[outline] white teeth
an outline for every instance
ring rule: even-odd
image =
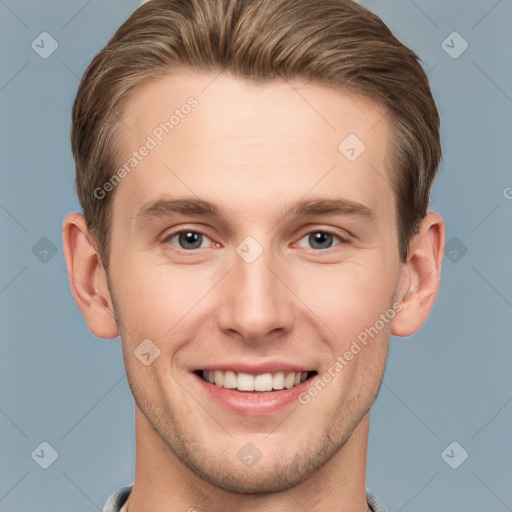
[[[224,388],[233,389],[237,387],[237,378],[235,373],[231,371],[224,372],[223,386]],[[208,372],[211,373],[213,372]]]
[[[294,386],[295,374],[296,373],[292,372],[286,375],[284,382],[284,386],[288,389],[292,388]]]
[[[215,384],[220,387],[223,387],[224,383],[224,373],[220,371],[216,370],[214,373],[215,380]]]
[[[237,380],[237,389],[243,391],[254,391],[254,376],[246,373],[238,373]]]
[[[204,380],[217,386],[229,389],[237,389],[241,391],[249,391],[266,392],[274,390],[291,389],[307,379],[308,372],[286,372],[280,371],[273,374],[269,373],[254,375],[242,372],[238,373],[231,371],[225,371],[217,370],[213,371],[203,370],[202,375]]]
[[[271,391],[273,386],[273,378],[271,372],[266,374],[258,375],[254,378],[254,391]]]
[[[272,388],[278,390],[280,390],[284,388],[284,373],[282,372],[278,372],[273,376],[272,381]]]

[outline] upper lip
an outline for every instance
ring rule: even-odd
[[[218,370],[221,371],[232,371],[239,374],[241,372],[254,375],[259,375],[269,373],[276,373],[280,371],[287,372],[307,372],[314,371],[314,367],[301,365],[288,362],[281,362],[277,361],[273,362],[264,362],[256,364],[242,361],[230,362],[211,364],[207,364],[193,368],[193,371],[203,370],[212,371]]]

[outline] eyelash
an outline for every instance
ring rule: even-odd
[[[339,243],[336,245],[342,245],[348,243],[348,240],[337,234],[329,230],[319,229],[315,230],[312,230],[305,233],[297,240],[300,241],[309,235],[319,233],[330,235],[339,240]],[[199,229],[183,229],[176,231],[172,232],[165,237],[164,240],[165,243],[169,242],[171,239],[183,233],[192,233],[199,234],[209,239],[211,238],[203,231]],[[186,250],[182,248],[175,246],[177,251],[183,254],[193,254],[201,248]],[[312,250],[318,252],[326,252],[330,249],[332,249],[337,246],[334,245],[325,249],[317,249],[309,248]]]

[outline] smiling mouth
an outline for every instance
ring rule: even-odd
[[[299,372],[279,371],[279,372],[254,375],[242,372],[214,370],[196,370],[194,373],[199,376],[202,380],[215,386],[242,392],[251,392],[255,393],[279,391],[285,389],[290,389],[297,386],[316,375],[317,371]]]

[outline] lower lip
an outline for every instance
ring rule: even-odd
[[[203,380],[200,376],[193,374],[193,377],[197,380],[204,391],[215,400],[230,410],[239,414],[255,415],[270,414],[278,411],[291,403],[298,401],[298,396],[310,386],[314,378],[309,378],[300,384],[289,389],[277,390],[266,392],[242,392],[217,386]]]

